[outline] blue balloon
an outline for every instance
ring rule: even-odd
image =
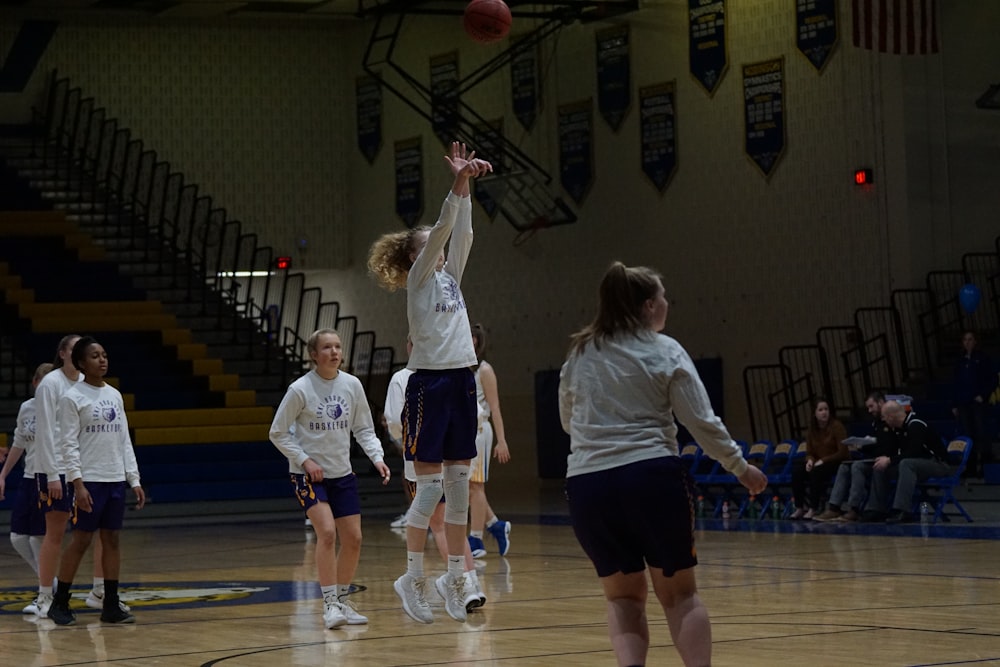
[[[962,286],[959,291],[959,302],[964,311],[969,314],[974,313],[978,306],[981,298],[981,294],[979,288],[975,285],[970,283]]]

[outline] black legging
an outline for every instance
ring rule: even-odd
[[[795,465],[792,472],[792,489],[796,507],[803,508],[806,504],[808,486],[808,506],[815,510],[819,510],[824,494],[837,472],[840,463],[826,463],[813,467],[811,471],[807,472],[805,466],[805,460]]]

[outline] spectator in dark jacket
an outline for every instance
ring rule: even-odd
[[[967,477],[980,477],[983,473],[982,465],[993,462],[992,441],[992,434],[990,430],[989,399],[996,387],[998,378],[996,369],[988,356],[977,347],[977,338],[973,331],[964,331],[962,338],[963,354],[956,363],[955,372],[952,413],[957,417],[963,433],[973,441],[973,450],[965,473]]]
[[[948,475],[951,471],[947,461],[947,451],[941,437],[925,422],[917,418],[913,412],[908,413],[898,401],[887,401],[883,407],[882,414],[885,423],[893,429],[893,449],[890,455],[877,458],[874,464],[875,471],[886,470],[886,475],[873,474],[871,495],[868,502],[868,508],[875,504],[882,504],[888,496],[889,480],[898,478],[891,513],[885,521],[889,523],[898,523],[912,521],[914,517],[910,511],[917,482],[931,477]]]

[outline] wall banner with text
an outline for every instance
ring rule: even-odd
[[[799,50],[812,64],[818,72],[822,72],[838,42],[837,13],[836,0],[797,0],[796,11],[797,46]]]
[[[675,100],[676,82],[672,81],[645,87],[639,89],[641,160],[642,171],[662,195],[676,170],[677,163],[676,146],[676,107]]]
[[[560,164],[560,181],[563,188],[577,204],[581,204],[592,184],[593,176],[593,140],[592,99],[588,98],[584,101],[560,106],[558,110],[558,121]]]
[[[474,131],[474,144],[477,158],[486,159],[493,167],[493,175],[498,176],[504,173],[504,167],[502,163],[502,149],[500,148],[503,135],[503,119],[497,119],[483,124],[477,124]],[[484,185],[482,179],[474,179],[473,184],[473,195],[491,220],[495,218],[499,210],[500,203],[495,197],[497,190]],[[498,179],[487,176],[488,182],[491,178],[495,183]]]
[[[690,70],[695,79],[703,86],[710,96],[714,94],[727,68],[728,63],[727,56],[725,23],[726,13],[725,0],[688,0],[689,26],[689,50]]]
[[[369,163],[373,164],[382,144],[382,90],[378,79],[368,76],[356,79],[356,108],[357,140],[359,149]]]
[[[618,131],[630,107],[631,102],[629,29],[626,24],[597,31],[595,35],[596,39],[596,56],[598,99],[598,107],[602,116],[611,128]]]
[[[538,44],[523,41],[524,36],[513,39],[511,49],[512,53],[510,69],[513,113],[520,123],[526,130],[530,131],[535,123],[541,104]]]
[[[419,220],[423,212],[422,150],[420,137],[395,142],[396,211],[397,215],[401,218],[408,228],[413,228]]]
[[[458,51],[432,57],[430,61],[430,84],[432,129],[435,135],[447,148],[456,138],[458,127],[458,88],[459,78]]]
[[[783,111],[784,84],[783,71],[783,57],[743,66],[743,85],[745,105],[745,152],[766,177],[770,177],[774,168],[783,153],[785,142],[785,127]]]

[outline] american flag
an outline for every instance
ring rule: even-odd
[[[885,53],[902,54],[918,54],[937,53],[939,49],[937,15],[937,0],[852,0],[853,18],[853,42],[855,46]]]

